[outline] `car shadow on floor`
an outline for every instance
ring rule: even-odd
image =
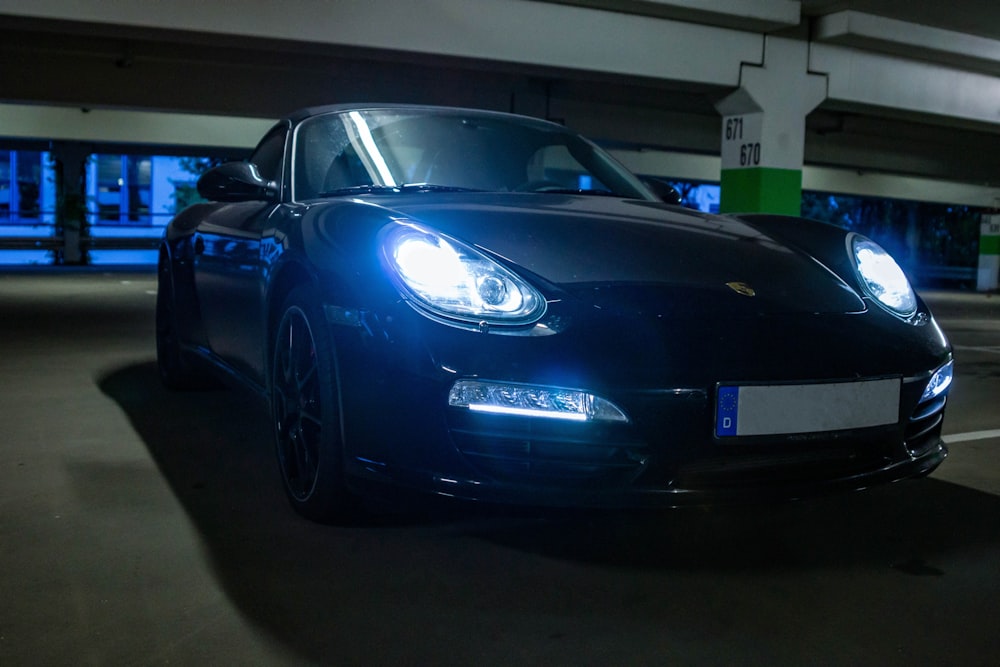
[[[557,619],[604,608],[609,613],[687,595],[685,609],[656,606],[653,619],[665,623],[682,619],[725,592],[706,596],[698,587],[743,578],[826,577],[843,572],[845,582],[860,572],[875,581],[949,577],[970,553],[1000,554],[1000,498],[933,479],[914,480],[864,491],[784,504],[652,512],[541,511],[407,500],[404,506],[379,507],[355,526],[322,526],[302,520],[291,511],[282,492],[273,456],[266,407],[259,397],[229,389],[179,394],[161,387],[153,362],[125,367],[98,378],[99,388],[122,407],[170,487],[199,532],[221,587],[244,615],[303,658],[323,663],[336,654],[345,665],[370,660],[373,642],[381,642],[379,662],[398,659],[413,665],[421,647],[446,646],[457,662],[480,655],[482,635],[473,630],[473,619],[541,614]],[[995,590],[999,576],[985,584]]]

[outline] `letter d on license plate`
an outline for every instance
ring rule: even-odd
[[[855,429],[894,424],[898,422],[901,381],[898,377],[854,382],[793,385],[720,385],[717,390],[716,433],[717,437],[780,435]]]

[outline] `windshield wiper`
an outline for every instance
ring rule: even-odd
[[[401,192],[481,192],[484,190],[473,188],[464,187],[427,183],[423,182],[421,183],[409,183],[398,186]]]
[[[332,197],[363,194],[378,194],[398,192],[398,188],[395,186],[368,184],[366,185],[358,185],[338,188],[320,193],[318,197]]]
[[[535,190],[531,190],[527,192],[539,194],[551,194],[574,195],[596,196],[619,197],[620,195],[610,191],[602,189],[588,189],[568,188],[546,187]]]
[[[397,194],[419,192],[471,192],[482,191],[471,188],[425,183],[408,183],[397,185],[383,185],[371,184],[350,186],[327,191],[320,193],[319,197],[332,197],[365,194]]]

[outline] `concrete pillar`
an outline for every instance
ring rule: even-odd
[[[984,216],[981,223],[977,283],[977,291],[992,291],[998,289],[1000,281],[1000,214]]]
[[[85,164],[90,151],[89,147],[80,143],[53,143],[52,152],[57,174],[57,226],[61,229],[63,238],[62,263],[79,264],[87,261],[80,242],[86,228]]]
[[[826,97],[826,76],[808,73],[808,41],[768,35],[765,39],[764,65],[741,65],[740,88],[719,102],[716,107],[722,116],[722,158],[720,211],[725,212],[757,212],[793,215],[800,215],[806,116]]]

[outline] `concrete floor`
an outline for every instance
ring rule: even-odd
[[[946,424],[953,454],[932,478],[793,504],[644,514],[503,512],[436,504],[365,527],[324,527],[300,520],[286,506],[274,468],[263,404],[235,390],[177,394],[162,389],[155,374],[152,326],[155,283],[153,274],[79,272],[0,275],[0,665],[622,665],[713,664],[807,665],[994,665],[1000,658],[1000,434],[1000,298],[937,292],[928,296],[956,346],[958,377]]]

